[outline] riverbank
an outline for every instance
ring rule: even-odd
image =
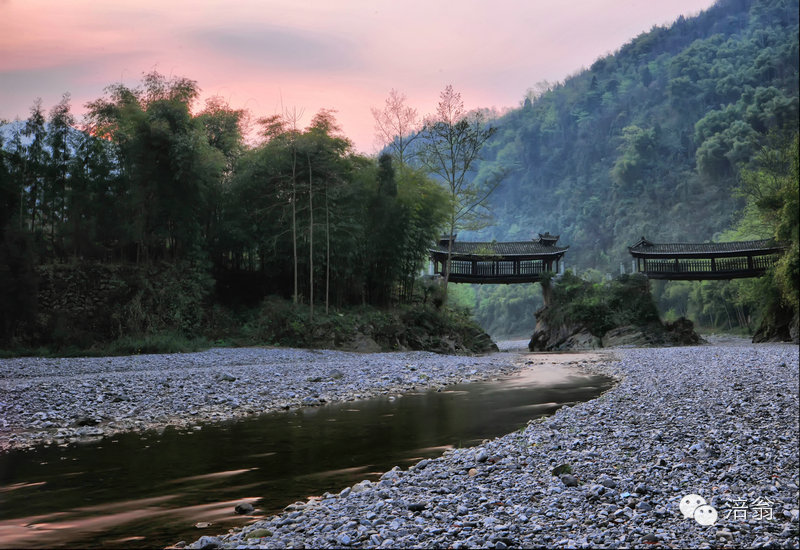
[[[771,344],[754,346],[705,346],[677,348],[616,350],[619,361],[580,362],[581,368],[621,378],[621,383],[598,399],[559,410],[554,416],[530,423],[525,429],[472,448],[447,451],[441,459],[424,460],[406,471],[395,468],[375,483],[366,482],[288,506],[286,512],[220,537],[201,537],[190,548],[477,547],[501,549],[511,547],[613,548],[642,547],[752,547],[798,548],[798,346]],[[681,514],[680,500],[690,494],[701,495],[719,515],[709,526]],[[538,353],[526,357],[535,365]]]
[[[196,353],[80,358],[24,358],[0,359],[0,452],[40,444],[82,441],[120,433],[172,426],[183,428],[270,412],[439,387],[460,382],[486,379],[512,373],[522,368],[513,353],[502,353],[485,356],[449,356],[426,352],[368,353],[278,348],[219,348]]]

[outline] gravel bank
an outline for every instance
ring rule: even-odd
[[[84,440],[126,431],[165,427],[171,425],[183,427],[274,411],[411,391],[471,380],[480,380],[510,373],[521,367],[513,361],[516,355],[503,353],[482,357],[445,356],[424,352],[362,354],[323,350],[237,348],[212,350],[189,354],[169,354],[95,358],[21,358],[0,360],[0,451],[43,443]]]
[[[530,423],[526,429],[471,448],[449,451],[440,459],[424,460],[405,472],[396,467],[375,483],[364,481],[339,493],[288,506],[285,512],[223,536],[203,537],[188,546],[192,548],[475,547],[502,549],[513,547],[607,548],[652,547],[691,548],[745,547],[798,548],[798,347],[790,345],[765,344],[754,346],[707,346],[682,348],[617,350],[618,361],[581,366],[623,379],[619,385],[596,400],[559,410],[554,416]],[[713,525],[704,525],[680,512],[681,499],[690,494],[701,495],[720,516]]]

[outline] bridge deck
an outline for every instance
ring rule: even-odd
[[[560,261],[568,247],[555,247],[558,237],[546,233],[535,240],[520,242],[464,242],[453,240],[452,244],[445,236],[436,247],[429,250],[434,266],[434,272],[443,276],[448,272],[448,281],[456,283],[494,284],[508,284],[541,282],[549,273],[558,272]],[[447,268],[449,256],[449,271]]]
[[[785,249],[785,245],[771,240],[748,241],[724,243],[701,243],[697,244],[679,243],[660,244],[650,242],[643,238],[638,243],[628,249],[636,261],[637,270],[652,279],[678,280],[724,280],[762,276],[777,260],[779,256]]]
[[[541,281],[544,275],[549,272],[547,264],[541,260],[452,260],[449,277],[449,281],[458,283],[495,284],[506,284],[536,282]]]

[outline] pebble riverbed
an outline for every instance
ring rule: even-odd
[[[204,352],[184,354],[162,354],[93,358],[30,358],[0,359],[0,452],[40,444],[85,441],[121,432],[163,428],[167,426],[188,427],[275,411],[436,388],[449,384],[490,379],[517,371],[521,367],[514,353],[496,353],[490,356],[445,356],[427,352],[365,353],[277,348],[216,348]]]
[[[785,344],[725,345],[656,349],[619,349],[610,354],[572,361],[576,369],[617,377],[619,384],[595,400],[560,409],[553,416],[533,421],[524,429],[468,449],[449,450],[440,458],[423,460],[407,470],[392,469],[375,482],[364,481],[339,492],[292,504],[282,513],[225,534],[174,545],[193,548],[514,548],[547,547],[574,548],[798,547],[798,409],[798,346]],[[189,425],[276,410],[491,378],[537,365],[544,356],[500,353],[484,357],[451,357],[419,352],[378,354],[276,349],[217,349],[195,354],[82,359],[17,359],[0,361],[0,448],[7,449],[168,425]],[[706,526],[680,512],[681,499],[691,494],[701,495],[718,514],[717,522]]]
[[[477,447],[448,451],[441,458],[421,461],[405,471],[395,467],[376,482],[363,481],[342,491],[288,506],[285,512],[221,536],[206,536],[189,544],[189,548],[527,548],[798,548],[798,349],[797,345],[765,344],[615,350],[616,361],[578,363],[580,368],[617,377],[621,383],[595,400],[562,409],[550,417],[530,422],[526,429],[484,443]],[[704,525],[680,512],[682,498],[699,494],[718,515],[716,522]]]

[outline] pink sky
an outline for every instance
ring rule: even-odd
[[[527,90],[542,81],[560,81],[656,25],[667,25],[681,15],[692,16],[714,4],[712,0],[466,0],[455,2],[440,0],[242,0],[136,0],[0,0],[0,119],[26,118],[36,96],[48,111],[66,91],[71,93],[73,112],[80,115],[86,102],[102,96],[105,86],[119,82],[136,87],[144,73],[155,69],[165,75],[196,79],[204,97],[220,95],[234,107],[247,109],[257,118],[293,108],[304,111],[303,126],[321,108],[334,109],[342,129],[361,153],[377,152],[370,106],[381,108],[392,87],[407,95],[408,103],[423,115],[434,111],[440,91],[449,83],[461,93],[467,108],[494,107],[500,110],[519,106]]]

